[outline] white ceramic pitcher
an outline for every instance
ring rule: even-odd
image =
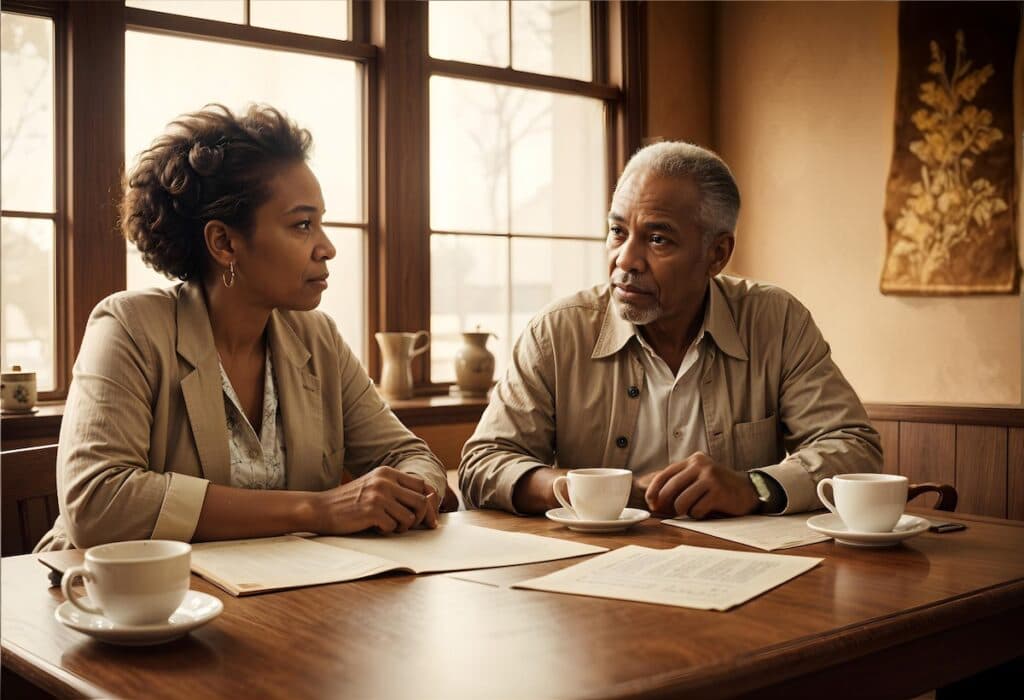
[[[412,359],[426,351],[430,344],[429,335],[425,330],[414,333],[406,332],[379,332],[374,335],[382,352],[382,374],[379,390],[387,399],[410,399],[413,394],[413,380],[411,367]],[[426,341],[417,346],[421,336]]]

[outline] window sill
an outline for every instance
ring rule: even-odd
[[[406,400],[389,402],[396,416],[409,428],[431,425],[466,423],[477,423],[487,404],[487,398],[465,398],[450,396],[424,396]],[[38,405],[36,412],[31,414],[5,414],[0,417],[0,424],[2,436],[2,449],[6,450],[43,444],[55,444],[58,440],[64,407],[63,401]]]

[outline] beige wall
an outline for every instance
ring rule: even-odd
[[[865,401],[1020,404],[1022,396],[1022,297],[919,298],[884,296],[878,292],[885,242],[882,214],[891,149],[897,61],[897,3],[729,3],[717,5],[713,94],[718,98],[710,110],[719,151],[735,171],[744,201],[733,268],[739,274],[780,284],[808,305],[832,347],[836,361]],[[651,4],[652,15],[668,11]],[[652,121],[666,118],[655,110]],[[648,87],[666,82],[663,76]],[[648,102],[657,102],[649,89]]]
[[[708,146],[712,143],[713,133],[713,81],[714,40],[713,33],[714,5],[709,2],[648,2],[645,7],[644,76],[644,114],[643,137],[682,140]]]

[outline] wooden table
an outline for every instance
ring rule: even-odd
[[[504,585],[572,564],[572,560],[494,570],[486,575],[495,586],[458,580],[447,575],[419,576],[400,575],[236,599],[196,577],[192,587],[219,596],[226,606],[222,616],[184,638],[160,647],[128,648],[100,644],[55,622],[53,613],[63,595],[47,586],[46,570],[30,554],[1,560],[3,668],[58,696],[84,695],[187,699],[249,697],[312,698],[615,698],[776,696],[821,698],[911,696],[1024,654],[1024,523],[918,510],[922,514],[969,523],[967,531],[945,534],[925,533],[891,549],[861,549],[825,542],[784,552],[826,558],[817,568],[731,611],[722,613],[511,589]],[[616,547],[631,543],[666,548],[682,543],[748,551],[744,546],[648,521],[621,535],[580,535],[541,518],[521,518],[493,512],[462,512],[449,515],[454,521],[522,531]]]

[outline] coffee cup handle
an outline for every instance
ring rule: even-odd
[[[553,483],[553,493],[560,504],[569,511],[575,513],[568,496],[568,479],[564,476],[559,476]]]
[[[88,604],[82,601],[80,594],[72,587],[76,579],[80,577],[84,580],[91,580],[91,573],[83,566],[75,566],[66,570],[61,581],[61,589],[66,599],[76,607],[85,612],[92,614],[99,615],[103,614],[101,609]]]
[[[825,478],[818,482],[817,487],[817,494],[820,501],[824,504],[827,509],[833,513],[837,513],[834,503],[824,495],[824,487],[827,485],[832,486],[832,478]],[[834,496],[834,488],[833,490],[833,498]]]

